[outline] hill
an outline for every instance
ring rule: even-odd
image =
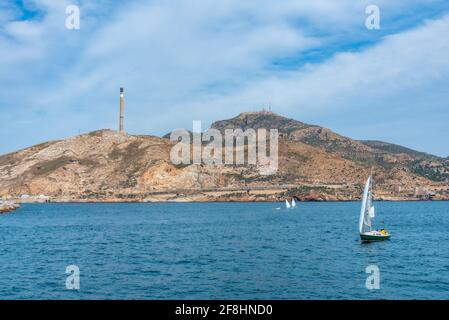
[[[0,157],[0,196],[18,198],[24,201],[241,201],[256,201],[277,200],[294,196],[301,200],[352,200],[360,198],[361,188],[368,175],[372,173],[375,177],[377,198],[393,200],[418,199],[432,197],[436,199],[449,199],[449,160],[388,143],[376,141],[358,141],[345,137],[325,128],[286,118],[270,112],[241,113],[234,118],[213,123],[211,127],[220,130],[239,128],[257,128],[278,129],[280,134],[279,147],[279,169],[275,175],[269,176],[260,175],[256,165],[173,165],[170,160],[170,151],[175,143],[165,138],[120,134],[111,130],[101,130],[63,140],[47,142],[12,153]]]

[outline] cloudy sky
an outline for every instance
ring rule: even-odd
[[[445,0],[337,0],[285,0],[281,1],[247,0],[181,0],[159,1],[2,0],[0,4],[0,109],[2,117],[0,129],[0,154],[49,140],[59,139],[102,128],[118,129],[118,91],[120,86],[125,86],[126,100],[125,127],[129,133],[162,135],[175,128],[190,128],[193,120],[202,120],[204,128],[216,120],[230,118],[244,111],[256,111],[270,105],[276,113],[302,121],[327,127],[339,133],[358,139],[384,140],[442,156],[449,156],[449,2]],[[380,7],[380,30],[370,30],[365,27],[365,9],[370,3]],[[78,5],[81,13],[80,30],[66,29],[66,7],[70,4]]]

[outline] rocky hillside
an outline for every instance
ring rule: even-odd
[[[292,119],[288,119],[269,112],[257,112],[255,113],[243,113],[233,119],[215,122],[212,127],[218,129],[222,132],[226,129],[235,127],[250,128],[274,128],[278,129],[285,139],[290,142],[300,142],[334,155],[338,155],[345,159],[353,161],[363,165],[370,165],[379,166],[385,169],[401,169],[429,179],[435,182],[449,182],[449,163],[446,159],[393,144],[379,141],[358,141],[345,137],[325,128],[314,125],[310,125]]]
[[[449,161],[444,159],[391,144],[377,141],[358,141],[342,136],[322,127],[307,124],[267,112],[243,113],[232,119],[215,122],[212,127],[221,131],[236,128],[257,128],[278,129],[281,135],[279,142],[279,170],[275,175],[269,176],[260,175],[256,165],[173,165],[169,157],[173,142],[165,138],[120,134],[111,130],[102,130],[60,141],[48,142],[9,154],[0,156],[0,196],[20,198],[24,201],[168,201],[253,201],[278,200],[287,197],[296,197],[301,200],[353,200],[359,198],[362,185],[370,173],[374,173],[376,184],[376,196],[386,199],[419,199],[426,198],[449,199]]]

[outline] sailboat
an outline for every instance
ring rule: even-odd
[[[292,198],[291,207],[294,208],[296,207],[296,204],[294,198]]]
[[[292,207],[291,206],[289,202],[287,201],[289,200],[285,200],[286,204],[286,208],[288,209]]]
[[[390,235],[388,231],[384,229],[377,230],[373,229],[372,225],[372,221],[375,217],[375,209],[373,203],[372,183],[374,183],[370,175],[367,181],[364,191],[362,201],[359,223],[359,230],[360,236],[362,241],[380,241],[389,239]]]

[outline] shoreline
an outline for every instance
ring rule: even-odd
[[[299,202],[361,202],[360,189],[357,185],[321,185],[303,184],[301,185],[267,185],[236,187],[189,189],[175,189],[155,190],[143,192],[139,190],[125,190],[128,192],[119,192],[111,190],[106,192],[95,192],[66,194],[60,193],[53,194],[37,193],[20,195],[16,193],[3,195],[4,199],[18,203],[160,203],[199,202],[209,203],[218,202],[282,202],[293,199]],[[395,202],[418,201],[449,201],[449,194],[441,193],[414,194],[410,192],[395,192],[387,188],[381,188],[374,197],[375,201]]]
[[[23,204],[149,204],[153,203],[157,204],[168,203],[283,203],[285,200],[274,201],[270,200],[264,201],[244,201],[246,200],[238,201],[170,201],[172,200],[164,201],[100,201],[87,201],[79,200],[61,201],[55,200],[57,201],[16,201],[16,203]],[[445,199],[427,200],[414,199],[392,200],[387,200],[382,199],[373,201],[377,202],[449,202],[449,200]],[[337,200],[301,201],[297,200],[296,203],[338,203],[355,202],[359,202],[362,200]]]

